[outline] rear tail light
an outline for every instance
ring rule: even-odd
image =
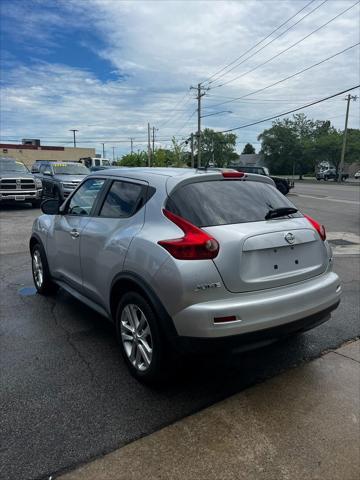
[[[174,214],[164,208],[163,212],[165,216],[175,224],[184,232],[184,236],[180,238],[159,241],[158,244],[164,248],[175,258],[183,260],[189,260],[212,259],[216,257],[219,251],[219,244],[215,239],[202,230],[181,217]]]
[[[315,220],[311,217],[305,214],[304,213],[304,217],[308,220],[318,233],[323,241],[327,240],[326,239],[326,231],[324,226],[320,224]]]
[[[223,171],[222,174],[223,177],[226,178],[240,178],[245,176],[245,174],[244,172],[234,171]]]

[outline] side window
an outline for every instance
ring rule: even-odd
[[[48,164],[43,163],[42,165],[41,163],[40,170],[39,168],[40,173],[45,173],[43,172],[47,169],[49,170],[50,168]]]
[[[143,186],[134,183],[119,181],[114,181],[106,197],[100,212],[100,217],[121,218],[126,218],[132,216],[138,209],[142,202],[142,198]]]
[[[67,210],[67,214],[71,215],[75,215],[86,216],[90,215],[92,208],[101,190],[105,180],[101,179],[90,179],[84,182],[84,183],[71,198]]]

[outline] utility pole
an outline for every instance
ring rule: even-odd
[[[209,88],[205,88],[201,86],[201,82],[195,87],[190,87],[190,89],[194,89],[197,90],[197,98],[196,96],[198,108],[197,109],[197,126],[198,124],[197,133],[197,146],[198,150],[197,155],[197,168],[201,168],[201,98],[206,94],[206,90],[209,90]]]
[[[105,158],[105,145],[106,144],[102,143],[102,157]]]
[[[75,149],[76,147],[76,132],[80,131],[76,129],[71,129],[68,131],[72,131],[73,133],[73,145]]]
[[[148,123],[148,167],[152,166],[151,165],[151,149],[150,132],[150,123]]]
[[[115,161],[115,148],[113,145],[112,149],[113,155],[112,154],[113,158],[113,164]]]
[[[357,97],[358,96],[353,96],[349,94],[346,96],[347,103],[344,133],[343,138],[343,142],[342,147],[340,164],[338,170],[338,179],[337,179],[340,183],[342,180],[342,175],[344,166],[346,147],[347,133],[348,121],[350,102],[351,100],[356,101]]]
[[[192,132],[191,135],[191,168],[194,168],[194,136]]]
[[[131,156],[133,153],[133,138],[130,138],[131,150]]]

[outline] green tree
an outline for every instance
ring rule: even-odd
[[[231,133],[225,134],[209,129],[205,129],[201,135],[201,144],[202,166],[214,163],[214,166],[221,167],[228,165],[237,160],[239,156],[236,152],[236,135]]]
[[[246,143],[242,152],[242,154],[256,154],[255,149],[251,143]]]
[[[119,162],[117,162],[119,166],[139,167],[143,167],[147,165],[147,153],[143,151],[140,151],[136,153],[132,153],[124,155]]]
[[[293,172],[298,173],[300,176],[306,173],[313,172],[320,161],[325,159],[335,165],[341,158],[338,153],[338,139],[339,133],[331,125],[329,121],[316,121],[309,119],[303,114],[297,114],[291,118],[287,118],[273,122],[272,127],[261,133],[258,138],[262,142],[261,153],[264,153],[265,162],[272,172],[276,174],[289,174]],[[340,159],[336,161],[337,155]]]

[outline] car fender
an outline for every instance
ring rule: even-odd
[[[148,282],[141,276],[133,272],[128,271],[124,271],[117,274],[111,283],[109,303],[112,320],[115,320],[116,310],[116,306],[122,294],[127,292],[131,288],[140,293],[148,300],[153,308],[162,331],[168,339],[175,338],[178,336],[172,319],[155,292]]]

